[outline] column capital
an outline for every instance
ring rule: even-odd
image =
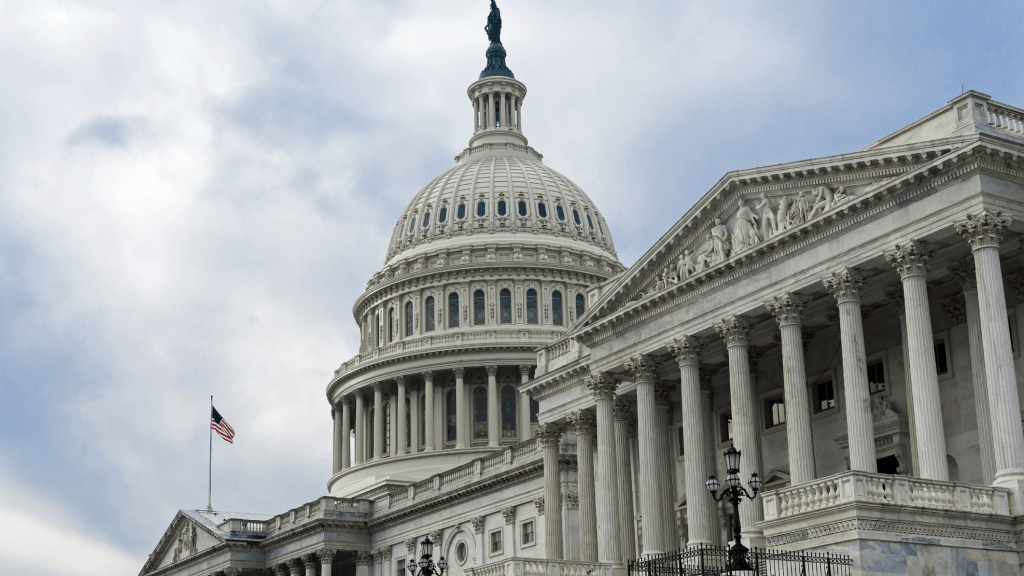
[[[321,549],[316,553],[320,560],[320,564],[329,564],[332,562],[335,555],[335,550],[325,548]]]
[[[668,348],[669,352],[676,358],[680,367],[687,365],[695,365],[699,364],[701,354],[706,344],[705,340],[696,336],[684,335],[669,342]]]
[[[405,540],[405,544],[407,549],[407,554],[415,557],[417,553],[417,537],[410,537]]]
[[[631,357],[625,364],[626,369],[630,371],[637,382],[643,381],[650,382],[654,380],[654,375],[656,364],[654,360],[651,356],[644,354],[638,354]]]
[[[538,515],[543,517],[545,506],[545,498],[543,495],[534,499],[533,502]]]
[[[764,304],[768,310],[776,319],[780,327],[787,325],[798,325],[802,324],[804,311],[809,301],[808,297],[792,292],[784,292],[765,301]]]
[[[860,302],[862,297],[862,289],[868,280],[861,269],[849,267],[845,267],[838,271],[834,272],[828,277],[822,280],[824,286],[836,299],[838,303],[851,302]]]
[[[494,377],[497,375],[498,367],[497,365],[486,365],[485,368],[486,372],[489,377]]]
[[[401,375],[399,375],[394,378],[397,385],[400,386],[405,386],[406,382],[405,381],[405,376]]]
[[[885,289],[884,293],[885,297],[889,300],[896,309],[899,315],[905,315],[905,300],[902,286],[899,284],[894,284]]]
[[[755,324],[751,318],[741,315],[731,315],[715,323],[714,327],[716,331],[725,341],[728,347],[749,345],[749,335]]]
[[[379,392],[383,393],[385,390],[385,383],[382,381],[377,381],[372,383],[372,388],[375,393]]]
[[[315,568],[317,564],[321,564],[319,557],[317,553],[310,553],[302,556],[303,563],[306,568]]]
[[[432,382],[434,377],[432,371],[426,370],[428,371],[425,371],[421,372],[421,376],[425,382]]]
[[[339,404],[343,406],[348,405],[346,406],[352,407],[355,402],[355,398],[353,394],[346,394],[341,397]]]
[[[966,322],[966,303],[963,293],[956,293],[947,300],[940,303],[940,307],[946,314],[951,325],[958,325]]]
[[[516,517],[516,506],[513,505],[505,507],[500,510],[504,518],[506,524],[510,525],[515,523]]]
[[[954,230],[965,239],[973,250],[990,247],[998,248],[1005,233],[1012,220],[1012,215],[989,209],[983,209],[975,214],[968,214],[964,220],[954,222]]]
[[[911,240],[901,245],[897,244],[894,250],[884,255],[886,259],[898,272],[903,280],[915,276],[925,276],[928,270],[928,264],[935,256],[937,250],[930,248],[928,241]]]
[[[596,417],[593,411],[588,409],[580,409],[569,413],[567,418],[574,432],[577,436],[582,435],[593,435],[596,430]]]
[[[700,386],[702,390],[712,391],[713,387],[713,380],[722,366],[711,364],[703,363],[699,365],[699,370]]]
[[[287,561],[287,564],[290,569],[296,570],[300,568],[304,567],[304,562],[301,557],[297,557],[291,559]]]
[[[237,567],[229,567],[224,569],[223,573],[227,576],[240,576],[242,572],[242,569]]]
[[[620,421],[633,422],[633,417],[632,411],[633,409],[633,404],[625,396],[614,395],[613,400],[613,413],[615,421]]]
[[[524,364],[518,366],[521,376],[529,376],[532,365]]]
[[[454,374],[456,378],[463,378],[465,374],[466,369],[463,367],[457,367],[453,369]]]
[[[484,522],[484,516],[478,516],[470,519],[471,524],[476,534],[480,534],[483,532]]]
[[[443,529],[439,528],[434,530],[433,530],[428,534],[432,542],[440,544],[443,540]]]
[[[373,561],[373,556],[371,552],[365,551],[361,551],[357,553],[355,562],[357,566],[361,565],[364,566],[368,566],[372,565]]]
[[[540,423],[535,431],[535,435],[542,446],[557,446],[566,429],[565,425],[557,423]]]
[[[613,397],[619,382],[607,374],[599,372],[584,380],[593,395],[595,399],[610,399]]]
[[[279,563],[274,565],[272,569],[277,576],[283,576],[287,575],[289,571],[286,563]]]
[[[976,268],[972,259],[958,259],[956,262],[947,266],[947,270],[960,285],[965,292],[977,289]]]

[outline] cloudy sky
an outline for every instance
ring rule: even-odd
[[[235,445],[214,440],[214,508],[276,514],[322,495],[330,472],[330,419],[324,388],[334,368],[357,352],[358,336],[350,306],[383,261],[385,241],[406,202],[465,146],[473,124],[465,89],[485,65],[487,0],[385,1],[250,0],[152,1],[0,0],[0,519],[0,566],[15,574],[135,575],[178,509],[206,506],[208,396],[239,433]],[[1023,2],[662,2],[501,0],[508,65],[531,90],[524,106],[524,131],[549,165],[570,177],[600,205],[612,228],[622,261],[629,266],[726,171],[853,151],[940,107],[966,87],[1024,107]]]

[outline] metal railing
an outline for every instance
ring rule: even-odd
[[[756,576],[850,576],[853,560],[848,556],[826,552],[819,553],[782,551],[753,548],[747,553],[751,571],[734,571],[729,568],[729,546],[718,546],[698,545],[682,550],[656,555],[628,562],[628,576],[713,576],[734,574],[752,574]]]

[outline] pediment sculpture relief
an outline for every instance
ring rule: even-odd
[[[186,523],[178,533],[174,550],[173,563],[187,558],[197,553],[196,540],[197,541],[195,524],[190,523]]]

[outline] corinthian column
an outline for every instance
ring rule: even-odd
[[[917,424],[917,434],[920,468],[919,477],[936,480],[948,480],[946,449],[934,349],[934,345],[926,282],[928,263],[934,256],[935,252],[926,242],[912,240],[885,254],[888,262],[896,268],[902,279],[906,309],[910,366],[914,389],[913,394]]]
[[[636,559],[635,513],[633,499],[633,493],[632,470],[630,448],[631,424],[632,419],[628,404],[620,397],[616,396],[614,400],[614,421],[616,476],[618,491],[617,495],[619,518],[619,527],[622,553],[621,557],[624,562]],[[605,462],[605,457],[601,455],[601,462]]]
[[[407,435],[406,412],[406,386],[404,376],[398,376],[395,378],[397,386],[396,408],[394,412],[397,414],[397,438],[394,439],[394,444],[397,448],[393,451],[396,456],[402,456],[406,454],[406,441]]]
[[[351,410],[352,398],[345,395],[342,399],[342,412],[341,417],[342,421],[341,450],[341,470],[348,469],[351,465]]]
[[[618,476],[617,472],[618,456],[614,418],[614,392],[618,383],[602,373],[586,380],[586,382],[595,399],[599,468],[598,473],[603,480],[600,484],[601,490],[596,499],[598,530],[598,561],[611,564],[618,571],[623,567],[623,558],[620,540]]]
[[[558,457],[559,449],[559,442],[565,429],[563,425],[552,423],[543,423],[538,426],[537,435],[543,451],[544,481],[544,499],[546,503],[544,514],[545,534],[545,550],[543,556],[548,559],[559,560],[564,559],[563,535],[561,501],[561,481]]]
[[[455,388],[456,396],[456,449],[461,449],[467,447],[467,432],[466,428],[467,414],[467,408],[466,393],[464,383],[465,368],[459,367],[454,369],[454,373],[456,378]]]
[[[825,288],[834,295],[838,304],[842,359],[849,444],[850,469],[873,473],[877,471],[874,445],[873,424],[870,408],[861,308],[862,288],[867,281],[861,270],[847,267],[822,280]]]
[[[500,440],[499,411],[498,395],[496,377],[498,367],[495,365],[490,365],[485,367],[488,377],[487,415],[488,419],[488,445],[491,447],[498,447]]]
[[[355,444],[355,464],[362,464],[365,460],[365,410],[363,393],[358,389],[355,393],[355,429],[356,433]]]
[[[903,360],[905,385],[910,434],[910,444],[909,448],[912,470],[908,471],[909,475],[919,474],[920,466],[917,445],[917,431],[913,400],[913,389],[910,368],[905,305],[902,287],[900,284],[895,284],[886,289],[884,294],[891,302],[897,311],[901,329],[902,356]]]
[[[731,315],[714,324],[716,332],[725,340],[728,350],[730,385],[730,395],[734,445],[742,454],[740,462],[740,477],[745,482],[756,470],[755,466],[761,461],[761,449],[759,435],[756,425],[756,416],[755,391],[751,380],[748,354],[750,330],[755,326],[751,319],[745,316]],[[740,506],[741,534],[744,545],[763,547],[763,531],[756,527],[756,523],[763,520],[763,505],[759,497],[745,506]]]
[[[948,271],[962,287],[966,311],[972,372],[973,387],[982,469],[982,483],[988,485],[994,481],[995,469],[995,457],[985,365],[981,318],[975,266],[971,260],[960,260],[948,266]]]
[[[636,384],[638,432],[639,471],[641,516],[643,523],[643,557],[662,553],[666,551],[661,519],[662,510],[667,508],[668,504],[662,501],[662,493],[658,485],[659,470],[657,448],[657,435],[659,431],[656,426],[655,371],[654,361],[648,356],[640,354],[632,357],[626,364],[626,368],[631,371]]]
[[[675,515],[675,506],[676,494],[673,470],[675,463],[675,457],[670,439],[674,431],[672,413],[671,386],[665,382],[657,382],[655,388],[656,410],[656,453],[658,457],[658,477],[657,484],[662,491],[661,500],[664,504],[660,509],[661,513],[662,532],[664,540],[664,549],[668,551],[679,548],[679,540],[676,534]]]
[[[425,396],[425,417],[424,427],[425,437],[424,441],[425,445],[424,451],[429,452],[434,450],[434,446],[435,440],[434,436],[435,416],[433,372],[425,371],[421,374],[424,380]]]
[[[383,400],[384,382],[373,382],[374,399],[373,436],[373,459],[380,459],[383,457],[384,443],[384,424],[385,420],[383,410]]]
[[[317,553],[321,564],[321,572],[322,576],[330,576],[332,572],[332,565],[335,552],[334,550],[324,548],[319,550]]]
[[[579,514],[580,561],[596,562],[598,558],[594,465],[593,459],[594,437],[596,423],[594,415],[590,410],[578,410],[569,414],[568,419],[571,427],[576,435],[578,472],[577,477],[579,500]]]
[[[677,360],[681,377],[680,381],[685,467],[685,481],[687,500],[687,519],[688,545],[711,545],[714,541],[714,528],[710,521],[711,517],[709,510],[714,504],[713,498],[705,488],[705,483],[711,472],[707,469],[708,453],[713,447],[705,442],[705,430],[710,426],[708,414],[705,410],[701,396],[699,366],[701,353],[705,345],[702,340],[689,334],[675,340],[667,347]]]
[[[816,475],[815,470],[814,450],[811,430],[807,381],[802,336],[802,321],[807,299],[799,294],[786,292],[765,302],[765,306],[776,319],[780,327],[784,378],[784,387],[786,414],[787,439],[790,464],[791,484],[796,485],[813,481]]]
[[[337,474],[342,468],[341,447],[342,449],[342,419],[338,409],[339,405],[332,405],[330,412],[333,422],[333,474]]]
[[[701,363],[699,367],[700,387],[701,409],[708,419],[709,425],[704,429],[702,438],[707,447],[705,469],[707,473],[705,477],[712,474],[716,469],[716,459],[718,455],[715,449],[717,442],[715,430],[717,424],[714,420],[713,381],[720,367],[716,365]],[[707,510],[708,516],[708,523],[712,531],[713,544],[719,545],[723,543],[720,539],[720,532],[719,528],[720,520],[718,505],[713,500]]]
[[[999,244],[1011,221],[1010,217],[999,212],[984,210],[954,224],[956,232],[965,238],[972,249],[976,270],[986,377],[993,429],[1000,432],[994,436],[996,470],[994,484],[1011,488],[1011,510],[1014,515],[1024,514],[1024,439],[1020,417],[1020,405],[1013,362],[999,252]]]

